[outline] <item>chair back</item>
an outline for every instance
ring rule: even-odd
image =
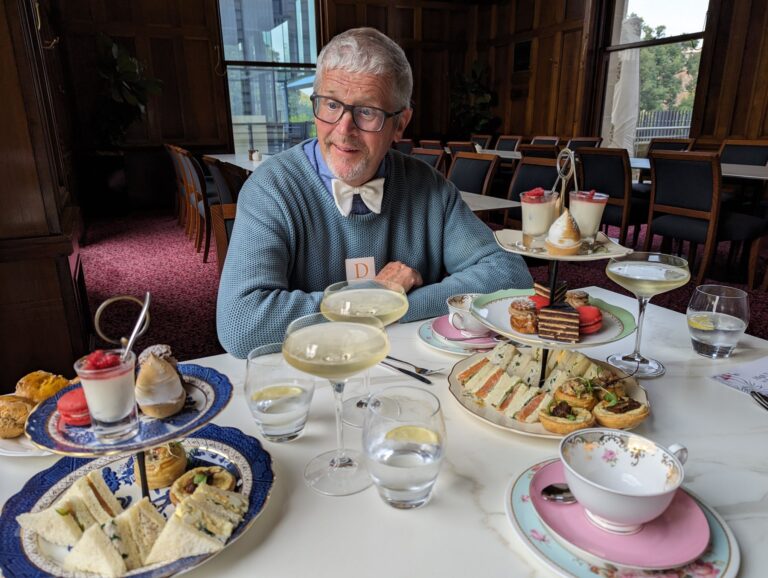
[[[509,151],[515,151],[518,149],[518,145],[522,143],[523,137],[520,135],[501,135],[496,143],[496,150]]]
[[[178,220],[181,225],[184,222],[186,214],[186,208],[188,205],[186,175],[179,158],[175,146],[168,144],[164,144],[164,147],[170,156],[176,177],[177,195],[175,204],[177,205],[178,213]]]
[[[449,150],[451,155],[454,156],[460,152],[465,152],[476,153],[477,151],[474,142],[470,141],[449,141],[446,145]]]
[[[689,151],[693,145],[694,139],[690,138],[652,138],[649,144],[648,153],[661,150],[682,152],[683,151]]]
[[[510,185],[507,196],[508,200],[520,201],[520,197],[521,193],[540,187],[546,190],[551,190],[558,178],[558,172],[555,159],[542,158],[538,157],[524,157],[520,161],[515,172]]]
[[[557,158],[559,151],[558,147],[555,145],[541,144],[519,144],[517,150],[524,157],[552,158],[553,159]]]
[[[218,273],[221,274],[227,254],[229,241],[230,241],[236,216],[237,205],[234,203],[225,203],[211,206],[211,223],[216,249]]]
[[[681,209],[689,216],[701,218],[711,218],[713,209],[719,204],[720,184],[720,171],[717,153],[706,152],[682,152],[656,151],[650,156],[652,177],[651,212],[663,212],[680,214],[680,212],[672,209]],[[698,215],[688,213],[697,211]]]
[[[393,147],[399,151],[404,154],[410,154],[414,147],[414,141],[411,139],[401,139],[393,142]]]
[[[499,157],[493,154],[482,154],[466,152],[458,152],[455,156],[448,174],[448,179],[455,184],[459,190],[483,195],[487,194],[499,163]]]
[[[559,137],[555,136],[536,136],[532,138],[532,139],[530,144],[537,145],[546,145],[557,146],[560,141]]]
[[[489,149],[493,137],[489,134],[472,134],[469,139],[474,143],[478,145],[483,149]]]
[[[725,139],[721,145],[720,150],[720,162],[726,164],[740,164],[747,165],[764,166],[768,164],[768,140],[741,140]]]
[[[444,146],[440,140],[420,140],[420,148],[429,149],[435,149],[444,150]]]
[[[219,162],[219,168],[224,178],[229,185],[230,190],[232,194],[232,202],[237,202],[240,191],[245,182],[249,177],[252,171],[228,162]]]
[[[602,137],[574,137],[567,141],[566,148],[574,151],[581,148],[598,148],[602,142]]]
[[[218,159],[208,156],[203,156],[203,161],[207,167],[209,172],[213,178],[219,197],[220,203],[234,203],[236,195],[233,192],[220,167],[221,163]]]
[[[428,164],[437,170],[441,172],[442,163],[446,153],[441,149],[414,148],[411,153],[412,156]]]

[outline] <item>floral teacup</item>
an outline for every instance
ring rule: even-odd
[[[587,517],[600,528],[614,533],[629,534],[639,531],[643,524],[657,518],[667,509],[684,479],[683,463],[687,460],[687,449],[682,445],[674,444],[667,448],[634,433],[606,428],[577,430],[561,440],[560,453],[566,480],[578,502],[584,507]]]

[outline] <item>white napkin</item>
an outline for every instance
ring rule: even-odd
[[[753,362],[735,367],[726,372],[712,376],[712,378],[728,386],[744,392],[756,391],[768,395],[768,357],[764,357]]]

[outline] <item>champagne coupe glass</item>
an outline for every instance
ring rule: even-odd
[[[342,405],[343,392],[347,379],[379,363],[389,352],[389,340],[382,324],[377,318],[369,316],[347,318],[343,321],[332,321],[320,312],[295,319],[288,327],[282,350],[287,362],[301,371],[329,380],[333,389],[335,405],[337,449],[315,457],[306,467],[304,474],[306,483],[317,492],[328,495],[339,496],[354,494],[368,487],[372,482],[359,452],[345,448],[343,440]]]
[[[336,282],[325,289],[320,308],[321,312],[328,318],[335,321],[342,321],[361,316],[372,316],[378,318],[385,327],[394,323],[404,316],[408,309],[408,300],[402,286],[392,282],[366,279]],[[364,373],[364,386],[365,394],[351,397],[344,401],[343,422],[354,427],[362,427],[366,414],[367,400],[370,390],[370,379],[369,372]]]
[[[676,289],[686,284],[691,279],[687,261],[680,257],[658,253],[634,252],[623,256],[612,258],[606,266],[606,274],[613,281],[633,293],[637,297],[639,309],[637,320],[636,339],[634,352],[628,355],[614,354],[606,358],[610,364],[637,377],[657,377],[663,375],[665,371],[663,364],[656,360],[643,357],[639,352],[641,339],[643,322],[646,306],[653,296]]]

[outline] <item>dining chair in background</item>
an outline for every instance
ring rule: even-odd
[[[483,195],[487,194],[499,163],[499,156],[492,154],[483,154],[471,152],[457,152],[451,165],[447,178],[456,185],[459,190]]]
[[[421,139],[419,143],[419,148],[432,149],[438,149],[442,151],[444,150],[444,146],[440,140],[425,140]]]
[[[203,160],[213,177],[219,191],[219,203],[210,205],[211,228],[216,249],[218,274],[221,273],[226,257],[236,215],[238,193],[249,176],[248,171],[236,166],[205,155]]]
[[[445,153],[443,149],[414,148],[411,153],[412,156],[430,165],[436,170],[444,175],[445,174],[444,163]]]
[[[602,137],[573,137],[567,141],[566,148],[567,148],[575,152],[578,148],[598,148],[602,142]]]
[[[187,186],[185,181],[186,177],[174,146],[169,144],[163,144],[172,162],[176,179],[176,197],[174,203],[174,210],[177,217],[177,221],[180,226],[185,226],[187,221],[187,208],[189,204],[187,194]]]
[[[579,182],[582,190],[593,190],[609,195],[602,219],[602,225],[618,226],[620,230],[619,241],[620,245],[626,245],[629,226],[633,226],[632,248],[637,242],[640,226],[646,222],[648,211],[648,200],[632,197],[631,174],[628,152],[623,148],[585,148],[580,150],[578,168],[580,172]]]
[[[219,203],[219,198],[214,194],[209,192],[204,172],[200,164],[188,150],[178,148],[189,186],[188,196],[194,200],[193,225],[195,249],[199,253],[203,248],[203,263],[207,262],[210,247],[211,231],[211,224],[210,205]]]
[[[520,143],[517,148],[517,151],[524,157],[552,158],[553,159],[557,158],[559,151],[558,145],[548,144],[528,144]]]
[[[399,139],[393,143],[393,147],[399,151],[404,154],[410,154],[415,146],[413,139]]]
[[[507,199],[519,202],[521,193],[540,187],[546,190],[551,190],[558,178],[558,172],[555,159],[536,157],[524,157],[519,161],[508,190]],[[505,227],[521,229],[521,207],[515,207],[505,211],[503,223]]]
[[[518,145],[522,143],[523,138],[522,135],[501,135],[497,141],[495,146],[496,150],[505,151],[515,151],[518,149]]]
[[[489,134],[470,134],[470,140],[474,143],[478,145],[483,149],[489,149],[492,141],[493,135]]]
[[[694,138],[652,138],[649,143],[646,155],[647,158],[655,151],[666,151],[679,152],[690,151],[694,143]],[[632,185],[633,195],[640,198],[649,199],[651,191],[651,173],[649,168],[640,170],[638,181]]]
[[[461,152],[465,152],[476,153],[477,151],[474,142],[470,141],[448,141],[446,145],[452,157]]]
[[[754,285],[761,239],[766,233],[766,219],[750,215],[724,210],[721,201],[721,174],[719,154],[709,152],[672,152],[662,151],[654,153],[651,157],[652,189],[647,221],[648,226],[644,246],[646,251],[650,248],[654,235],[661,235],[667,239],[678,238],[689,242],[688,260],[690,268],[694,270],[698,245],[703,244],[703,256],[697,272],[696,283],[701,284],[714,256],[716,244],[720,241],[742,242],[750,245],[747,266],[748,285],[751,289]]]
[[[547,145],[556,146],[560,143],[560,138],[556,136],[536,136],[531,139],[531,145]]]
[[[719,151],[721,164],[736,164],[760,166],[764,166],[768,165],[768,140],[749,140],[725,139],[721,144]]]

